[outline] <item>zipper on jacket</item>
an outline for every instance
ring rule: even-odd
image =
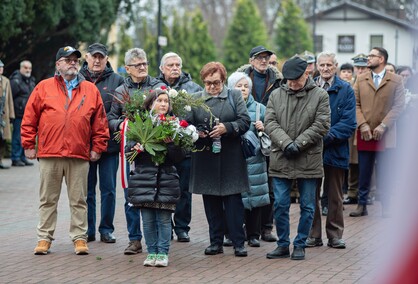
[[[78,107],[78,109],[79,111],[82,106],[83,106],[85,99],[86,96],[84,95]]]

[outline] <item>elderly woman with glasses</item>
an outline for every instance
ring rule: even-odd
[[[215,255],[223,252],[224,227],[229,229],[229,236],[233,244],[235,256],[248,256],[244,245],[245,241],[245,236],[243,228],[244,218],[244,209],[240,193],[249,191],[249,186],[246,162],[242,152],[240,138],[249,128],[250,120],[245,103],[239,90],[231,90],[224,85],[227,77],[226,69],[220,62],[209,62],[201,69],[200,75],[205,86],[204,90],[195,95],[205,100],[205,104],[210,108],[211,114],[202,108],[193,108],[188,119],[199,131],[199,138],[196,143],[197,152],[192,153],[190,187],[190,192],[202,195],[206,215],[209,226],[210,244],[205,251],[205,255]]]

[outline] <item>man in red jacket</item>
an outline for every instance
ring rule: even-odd
[[[94,84],[86,81],[83,77],[78,75],[80,52],[73,47],[67,46],[59,49],[56,55],[56,73],[54,77],[42,81],[36,86],[29,99],[25,109],[21,128],[22,144],[27,158],[32,159],[38,158],[41,178],[39,215],[40,219],[37,229],[38,243],[34,251],[36,255],[47,254],[53,240],[57,217],[57,208],[63,177],[66,182],[71,213],[70,236],[74,244],[76,254],[88,254],[87,239],[87,178],[89,167],[89,161],[97,161],[100,157],[102,152],[106,151],[109,134],[107,119],[100,93]]]

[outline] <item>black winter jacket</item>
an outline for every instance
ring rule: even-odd
[[[124,78],[118,74],[114,72],[109,62],[107,64],[104,71],[100,74],[94,74],[89,71],[87,63],[85,61],[80,71],[87,81],[94,83],[99,90],[101,95],[107,116],[109,115],[111,109],[111,105],[113,100],[113,96],[115,95],[115,91],[119,86],[123,84]],[[119,152],[120,148],[118,143],[114,139],[114,130],[109,127],[110,133],[110,139],[108,145],[107,152],[111,153],[115,153]]]
[[[151,155],[146,152],[141,152],[135,160],[135,168],[129,177],[128,186],[128,195],[127,200],[130,206],[163,209],[175,211],[175,205],[179,199],[181,193],[180,191],[179,176],[175,167],[174,164],[180,162],[185,156],[185,151],[171,143],[168,146],[168,150],[165,162],[160,165],[156,165],[151,159]],[[129,152],[135,143],[130,141],[126,147],[126,151]]]
[[[14,105],[15,117],[18,118],[22,118],[24,113],[25,108],[29,97],[36,85],[35,78],[32,76],[28,78],[22,75],[19,70],[15,70],[9,78],[12,91]]]

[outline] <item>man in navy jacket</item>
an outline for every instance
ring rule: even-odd
[[[348,140],[354,132],[356,128],[356,104],[354,92],[349,83],[345,82],[336,75],[336,72],[338,64],[334,53],[327,52],[323,52],[318,55],[317,62],[317,69],[321,75],[315,79],[316,84],[326,90],[329,95],[331,114],[331,128],[323,140],[324,144],[323,155],[324,171],[323,192],[328,195],[328,213],[326,223],[326,232],[328,240],[328,246],[342,249],[346,247],[345,243],[342,238],[344,228],[343,211],[343,191],[342,189],[345,176],[345,172],[349,166],[349,145]],[[318,182],[316,198],[316,208],[310,236],[306,243],[307,247],[322,246],[321,225],[321,218],[319,208],[319,196],[323,179],[319,179]]]

